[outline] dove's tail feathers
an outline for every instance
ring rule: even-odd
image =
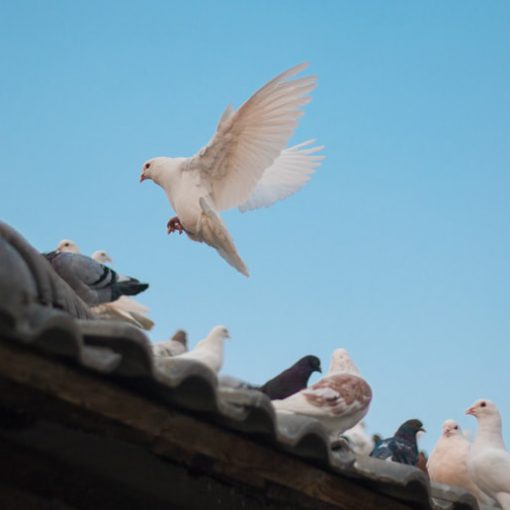
[[[132,298],[125,296],[121,296],[115,303],[117,307],[125,311],[130,312],[135,312],[139,314],[146,314],[150,311],[148,307],[136,301]]]
[[[150,284],[142,283],[135,279],[128,279],[130,280],[121,281],[117,282],[114,290],[117,295],[112,298],[116,299],[122,295],[136,295],[146,290]]]
[[[245,276],[249,278],[249,273],[247,268],[243,261],[238,254],[232,239],[221,219],[218,215],[212,208],[205,198],[200,198],[200,205],[203,212],[201,230],[205,242],[216,249],[221,256],[232,266]]]
[[[152,329],[156,323],[144,315],[133,311],[131,312],[128,313],[132,316],[133,320],[134,319],[139,323],[141,328],[148,331]]]
[[[120,320],[127,322],[137,327],[142,328],[142,325],[133,317],[128,313],[124,311],[113,306],[113,303],[104,303],[99,305],[95,306],[90,309],[94,315],[105,318]]]

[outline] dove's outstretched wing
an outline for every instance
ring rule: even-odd
[[[268,207],[277,201],[285,199],[298,191],[310,178],[325,156],[316,153],[322,150],[324,146],[309,147],[315,140],[310,140],[283,150],[270,167],[266,169],[262,177],[246,201],[238,207],[242,212],[263,207]]]
[[[226,110],[220,120],[215,134],[210,142],[186,164],[186,170],[201,172],[202,181],[208,182],[216,210],[223,210],[238,206],[247,200],[268,167],[272,165],[287,144],[303,111],[299,108],[310,101],[309,93],[316,86],[316,77],[310,76],[289,80],[306,68],[308,64],[300,64],[279,75],[256,92],[237,111]]]

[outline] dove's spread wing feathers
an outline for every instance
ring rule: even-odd
[[[267,207],[278,201],[286,198],[297,192],[310,178],[314,171],[320,164],[320,162],[325,156],[315,154],[324,148],[323,146],[309,147],[315,140],[310,140],[283,150],[270,167],[266,169],[262,177],[248,198],[239,208],[242,212],[263,207]]]
[[[267,168],[271,166],[287,143],[302,113],[300,107],[309,102],[308,93],[312,91],[316,83],[315,77],[311,76],[290,80],[289,79],[304,70],[308,64],[300,64],[279,75],[261,88],[253,95],[234,113],[229,107],[221,117],[217,130],[211,141],[197,155],[190,159],[185,170],[201,172],[202,180],[210,183],[214,205],[217,210],[222,210],[237,206],[246,201]]]

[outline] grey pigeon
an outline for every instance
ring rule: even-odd
[[[262,385],[260,390],[272,399],[283,399],[288,397],[307,387],[308,381],[313,371],[322,372],[319,358],[312,355],[307,355],[299,360],[293,365]]]
[[[149,285],[131,277],[122,276],[110,268],[99,263],[86,255],[57,251],[44,254],[58,275],[69,284],[79,297],[89,305],[93,306],[114,301],[123,295],[135,295],[147,289]]]
[[[425,431],[422,422],[416,419],[412,419],[406,421],[399,427],[394,436],[380,441],[371,452],[369,456],[385,460],[391,460],[395,462],[416,466],[418,462],[419,455],[418,450],[416,436],[419,431]]]

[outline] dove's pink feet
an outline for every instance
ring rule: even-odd
[[[167,226],[167,233],[170,234],[176,231],[178,231],[180,235],[184,232],[184,228],[181,223],[178,217],[173,217],[168,221]]]

